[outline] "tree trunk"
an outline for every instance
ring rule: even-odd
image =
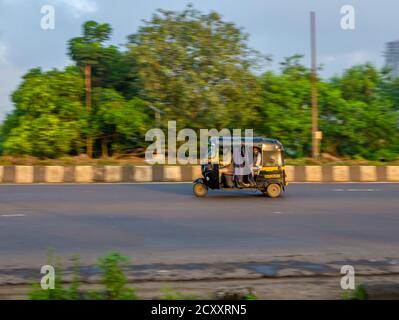
[[[106,138],[102,138],[101,143],[102,158],[108,158],[108,153],[107,140]]]
[[[85,67],[85,77],[86,97],[86,109],[89,117],[90,117],[91,111],[91,67],[88,63]],[[87,149],[87,156],[91,158],[93,157],[93,141],[91,135],[89,131],[87,138],[87,143],[86,141]],[[89,129],[90,127],[90,122],[89,124]]]
[[[111,154],[114,156],[114,155],[118,155],[122,152],[119,151],[121,151],[120,146],[117,139],[117,134],[113,133],[112,135],[112,139],[114,143],[113,144],[113,151],[115,151]]]

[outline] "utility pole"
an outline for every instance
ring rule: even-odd
[[[85,67],[85,77],[86,97],[86,108],[88,116],[90,119],[91,109],[91,68],[90,64],[86,64]],[[87,138],[87,143],[86,141],[87,147],[87,153],[88,157],[92,158],[93,154],[93,143],[91,135],[90,129],[89,127],[89,132]]]
[[[318,129],[318,102],[317,79],[317,65],[316,54],[317,56],[316,47],[316,15],[313,10],[310,14],[311,30],[311,60],[312,70],[311,81],[312,119],[312,157],[317,160],[320,156],[320,141],[322,138],[322,133]]]

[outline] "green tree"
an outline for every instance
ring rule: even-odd
[[[106,48],[104,48],[104,42],[108,40],[112,31],[110,25],[106,24],[99,24],[94,21],[87,21],[83,26],[83,36],[74,38],[69,41],[69,55],[78,65],[84,68],[86,96],[86,105],[87,113],[91,114],[91,99],[92,77],[92,70],[93,66],[100,67],[95,70],[97,74],[102,75],[103,71],[99,63],[99,59],[104,57],[108,53]],[[91,132],[88,132],[86,147],[88,156],[92,158],[93,152],[93,141]],[[112,46],[109,50],[113,50]]]
[[[303,66],[300,62],[302,56],[296,55],[285,59],[281,64],[281,74],[275,74],[271,72],[266,72],[260,79],[263,101],[261,105],[260,117],[263,120],[258,129],[261,134],[279,139],[286,146],[287,152],[290,156],[297,157],[304,156],[309,150],[311,142],[311,119],[310,70]]]
[[[380,75],[377,69],[371,64],[367,63],[367,64],[355,66],[348,69],[344,72],[343,76],[332,82],[341,90],[343,98],[346,100],[355,101],[362,101],[366,103],[370,103],[377,98],[376,91],[377,91],[380,78]]]
[[[87,112],[92,116],[92,87],[97,88],[107,88],[114,89],[120,92],[127,98],[131,99],[138,93],[138,86],[136,66],[135,60],[127,56],[126,52],[119,51],[119,48],[113,45],[105,45],[110,38],[112,31],[110,24],[100,24],[94,21],[86,21],[83,26],[82,36],[71,39],[68,44],[69,55],[76,63],[80,67],[84,70],[85,77],[86,99],[86,104]],[[91,124],[87,140],[87,152],[90,157],[93,155],[93,137],[95,128]],[[102,145],[104,150],[106,144],[103,139]]]
[[[121,94],[112,89],[107,89],[97,88],[93,93],[93,100],[95,108],[94,119],[94,125],[97,138],[101,140],[101,152],[103,157],[109,156],[109,148],[114,152],[119,153],[127,149],[137,146],[137,137],[142,137],[146,129],[146,125],[149,121],[146,112],[146,103],[137,97],[127,101]]]
[[[142,96],[157,108],[165,112],[164,120],[170,119],[178,120],[178,127],[206,128],[211,127],[221,128],[226,127],[253,127],[253,122],[258,120],[256,110],[260,103],[259,94],[259,85],[251,70],[257,61],[258,55],[247,46],[247,35],[233,24],[222,21],[221,17],[215,11],[205,15],[189,6],[183,12],[177,12],[160,10],[133,35],[129,36],[129,46],[131,57],[137,61],[140,80],[143,89]]]
[[[320,80],[318,84],[319,106],[319,125],[324,134],[321,146],[323,151],[340,156],[347,156],[363,158],[374,160],[394,160],[398,153],[398,114],[395,110],[391,93],[388,89],[392,88],[390,80],[370,64],[356,66],[345,71],[341,77],[337,76],[328,82]],[[263,99],[261,115],[265,122],[258,128],[262,134],[280,139],[285,145],[289,155],[295,157],[310,156],[311,138],[311,103],[310,70],[301,64],[301,55],[293,55],[281,63],[281,74],[265,73],[260,79],[263,91]]]
[[[335,140],[336,150],[338,154],[375,160],[395,160],[399,151],[399,136],[398,131],[399,115],[395,106],[395,97],[388,89],[392,88],[392,79],[387,78],[385,71],[380,71],[370,64],[365,64],[352,67],[345,71],[341,77],[335,77],[331,82],[333,87],[339,90],[340,94],[335,103],[324,109],[324,116],[330,119],[326,133],[330,140]],[[338,98],[344,98],[344,103]]]
[[[72,66],[63,71],[54,70],[42,73],[41,69],[33,69],[24,76],[22,83],[12,96],[16,108],[7,117],[1,131],[4,153],[15,155],[32,155],[40,157],[57,157],[68,153],[77,154],[82,150],[82,138],[87,128],[87,115],[81,101],[84,87],[82,78],[78,70]]]
[[[107,45],[112,33],[112,27],[108,24],[101,24],[94,21],[88,21],[83,24],[82,30],[83,36],[72,38],[68,43],[68,54],[77,65],[83,69],[90,67],[90,82],[93,87],[97,87],[112,88],[120,92],[125,96],[130,98],[136,95],[138,91],[137,67],[135,60],[128,56],[126,52],[114,45]]]
[[[94,87],[101,86],[106,80],[107,66],[100,62],[112,60],[118,55],[119,51],[115,46],[106,46],[105,44],[110,38],[112,31],[110,24],[100,24],[94,21],[88,21],[83,24],[82,30],[83,36],[72,38],[68,43],[68,54],[77,65],[82,68],[90,67],[93,75],[92,83]]]

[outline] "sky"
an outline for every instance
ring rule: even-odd
[[[261,52],[273,56],[273,62],[264,69],[278,70],[281,59],[297,53],[305,55],[304,63],[310,66],[309,12],[313,10],[317,15],[318,63],[324,66],[321,76],[327,78],[340,73],[347,68],[355,64],[370,62],[381,68],[384,63],[383,52],[387,41],[399,40],[399,1],[394,0],[231,0],[94,0],[0,0],[0,120],[4,119],[5,115],[12,110],[10,95],[17,87],[23,75],[30,69],[39,66],[46,70],[63,67],[71,63],[66,53],[66,44],[69,39],[80,35],[82,23],[88,20],[110,23],[114,29],[112,43],[124,45],[127,35],[135,33],[144,20],[149,20],[156,9],[182,10],[189,2],[197,9],[205,12],[218,11],[226,21],[233,22],[249,34],[249,45]],[[355,30],[345,30],[341,28],[341,8],[345,5],[352,5],[355,10]],[[55,10],[55,30],[42,30],[41,25],[42,15],[41,8],[45,5],[52,5]]]

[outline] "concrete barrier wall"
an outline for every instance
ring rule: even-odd
[[[87,166],[0,166],[0,183],[18,183],[22,184],[37,183],[94,183],[145,182],[186,182],[193,181],[201,176],[200,166],[105,166],[101,167]],[[395,182],[399,182],[399,166],[286,166],[286,171],[288,182]]]

